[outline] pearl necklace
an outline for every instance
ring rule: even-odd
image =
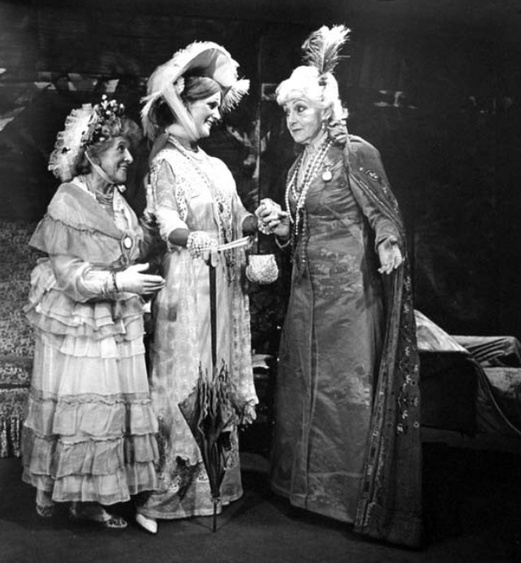
[[[226,197],[221,191],[215,183],[211,181],[207,173],[201,167],[198,161],[196,154],[188,149],[177,139],[171,134],[168,139],[189,162],[190,162],[197,173],[206,185],[215,200],[217,204],[217,218],[222,235],[225,243],[230,242],[233,238],[233,232],[231,206],[231,201],[227,201]]]
[[[95,193],[96,200],[102,205],[108,206],[112,206],[113,204],[114,195],[114,191],[112,188],[112,190],[106,193],[103,192],[99,190],[96,190]]]
[[[300,220],[301,212],[305,205],[307,194],[311,184],[323,163],[326,154],[332,144],[332,140],[328,139],[317,149],[307,165],[305,170],[303,179],[299,189],[297,185],[298,176],[301,168],[304,157],[304,153],[302,153],[290,179],[287,185],[285,197],[285,202],[286,208],[289,213],[290,220],[294,225],[294,237],[298,235],[300,224]],[[294,218],[293,218],[289,202],[290,194],[296,199],[296,206]]]

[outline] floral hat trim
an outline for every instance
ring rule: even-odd
[[[125,106],[113,99],[109,101],[106,95],[103,95],[99,104],[83,104],[80,108],[72,110],[65,120],[64,130],[58,133],[53,151],[50,156],[48,168],[58,178],[63,182],[71,180],[75,174],[75,168],[83,150],[87,147],[106,140],[105,126],[113,124],[123,117],[125,112]]]

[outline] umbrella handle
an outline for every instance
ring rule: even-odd
[[[209,279],[210,301],[210,312],[211,334],[211,343],[212,365],[213,371],[215,371],[217,360],[217,331],[216,320],[217,322],[216,313],[216,267],[209,263]]]

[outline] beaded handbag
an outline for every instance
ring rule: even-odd
[[[277,280],[279,273],[279,269],[274,254],[248,254],[248,263],[245,271],[247,279],[253,283],[266,284],[270,284]],[[242,238],[220,246],[218,251],[228,250],[233,248],[246,247],[251,247],[252,241],[252,237],[247,236]]]
[[[246,268],[246,275],[249,280],[254,283],[265,284],[269,284],[274,282],[277,280],[279,273],[279,269],[274,254],[251,254],[248,258],[248,264]]]

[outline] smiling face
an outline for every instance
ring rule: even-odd
[[[114,184],[124,184],[127,179],[128,167],[133,162],[133,158],[129,150],[130,145],[129,140],[125,137],[118,136],[113,138],[111,144],[103,151],[97,155],[100,166]]]
[[[220,120],[221,93],[218,92],[206,98],[187,103],[188,110],[192,117],[198,139],[204,138],[209,136],[211,131],[212,126]]]
[[[324,116],[323,110],[317,105],[302,97],[289,98],[283,105],[283,107],[286,117],[286,123],[289,131],[295,142],[305,145],[309,144],[322,131],[322,123]]]

